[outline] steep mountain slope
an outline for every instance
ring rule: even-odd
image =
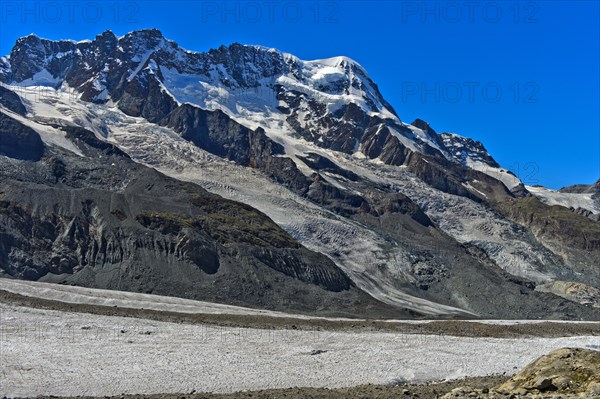
[[[1,104],[11,119],[39,130],[42,139],[74,152],[79,151],[65,132],[81,127],[94,133],[97,140],[111,142],[132,158],[180,180],[196,183],[213,193],[257,207],[305,247],[326,255],[360,288],[387,304],[426,314],[474,314],[486,317],[598,317],[597,311],[534,289],[537,284],[553,280],[574,281],[600,286],[597,268],[600,252],[595,244],[578,246],[573,252],[568,246],[585,234],[585,242],[595,243],[600,233],[600,225],[570,211],[567,219],[540,203],[535,222],[568,226],[568,235],[552,234],[529,221],[526,207],[513,204],[530,204],[530,195],[518,178],[501,168],[480,143],[452,134],[437,134],[425,121],[417,120],[410,124],[402,122],[361,66],[345,57],[307,62],[277,50],[236,44],[199,54],[183,50],[154,30],[133,32],[120,38],[107,31],[90,42],[54,42],[30,36],[19,40],[10,55],[0,63],[0,81],[24,101],[28,118],[8,99]],[[149,214],[140,219],[149,228],[166,224],[195,225],[196,219]],[[229,218],[224,225],[233,225],[229,233],[240,228]],[[44,98],[35,95],[42,85]]]
[[[53,144],[44,143],[42,156],[35,163],[24,157],[0,156],[0,169],[3,177],[0,183],[0,273],[10,277],[160,294],[265,308],[315,313],[356,315],[371,312],[386,316],[402,316],[408,313],[381,304],[356,288],[349,278],[325,256],[306,249],[264,215],[251,207],[210,194],[198,186],[169,178],[151,169],[132,162],[128,156],[112,145],[97,139],[92,132],[77,127],[65,127],[65,136],[80,152],[76,154]],[[39,138],[37,132],[15,119],[4,109],[0,114],[1,137],[18,129]],[[29,142],[19,142],[19,147],[29,149]]]

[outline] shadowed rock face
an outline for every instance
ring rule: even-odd
[[[31,161],[36,161],[40,159],[44,152],[44,146],[39,134],[30,128],[19,123],[2,113],[0,113],[0,155],[4,155],[12,158]]]
[[[4,271],[15,277],[34,280],[43,279],[76,282],[98,287],[152,292],[174,295],[176,286],[180,287],[182,296],[209,299],[203,286],[215,277],[236,274],[247,268],[270,268],[290,277],[335,292],[350,290],[350,280],[326,258],[302,248],[261,213],[247,210],[247,220],[237,216],[241,214],[236,204],[231,204],[228,210],[213,209],[215,198],[209,194],[198,192],[190,201],[189,208],[194,216],[165,210],[170,205],[183,209],[185,202],[175,200],[171,205],[166,197],[160,202],[147,197],[157,194],[162,189],[160,181],[141,176],[151,188],[136,194],[132,187],[118,194],[96,189],[84,189],[79,192],[66,192],[52,188],[37,187],[31,194],[47,200],[41,205],[33,201],[22,204],[9,200],[14,189],[33,190],[12,180],[9,187],[3,185],[3,198],[0,209],[3,241],[1,254]],[[230,270],[235,264],[239,264],[238,270]],[[191,291],[194,286],[200,290],[196,292]]]
[[[26,113],[26,107],[22,103],[18,95],[10,90],[0,86],[0,104],[10,110],[20,115],[24,116]]]

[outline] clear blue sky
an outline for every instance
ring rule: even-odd
[[[33,32],[48,39],[89,39],[109,28],[119,35],[137,29],[155,27],[187,49],[201,51],[233,42],[270,46],[294,54],[303,59],[315,59],[341,55],[349,56],[363,65],[402,119],[409,122],[418,117],[428,121],[438,132],[450,131],[480,140],[502,165],[514,171],[528,184],[542,184],[552,188],[578,183],[590,183],[600,178],[600,90],[599,1],[428,1],[267,1],[246,2],[200,1],[126,1],[28,2],[3,0],[0,4],[0,54],[8,54],[17,38]]]

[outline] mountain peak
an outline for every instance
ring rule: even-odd
[[[153,28],[144,28],[146,29],[141,29],[132,31],[127,33],[125,37],[129,36],[138,37],[153,37],[164,38],[163,34],[162,33],[159,29]],[[109,30],[105,32],[110,32],[110,30]]]
[[[430,134],[437,134],[433,128],[431,128],[430,124],[427,122],[419,118],[417,118],[410,124]]]
[[[31,33],[28,35],[17,39],[15,46],[30,45],[35,43],[39,43],[42,39],[37,35],[35,33]]]
[[[419,118],[416,118],[411,124],[421,129],[425,129],[429,127],[429,123]]]
[[[98,38],[109,39],[117,39],[117,37],[112,30],[106,30],[100,34],[96,36],[97,40]]]
[[[314,60],[311,62],[317,62],[330,66],[340,66],[353,65],[360,66],[360,64],[356,61],[346,56],[333,56],[335,57],[331,57],[323,59]]]
[[[471,163],[475,162],[479,162],[493,168],[499,168],[500,166],[493,158],[481,142],[476,140],[453,133],[444,132],[439,135],[443,142],[446,148],[450,151],[454,158],[464,164],[472,167]]]
[[[120,42],[124,42],[126,44],[130,43],[134,45],[134,47],[142,49],[146,46],[149,50],[156,47],[161,43],[166,41],[165,37],[163,36],[162,32],[157,29],[143,29],[130,32],[125,35],[119,39]]]

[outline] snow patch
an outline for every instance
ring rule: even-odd
[[[506,169],[493,167],[483,162],[475,161],[467,157],[466,166],[470,167],[470,168],[481,172],[500,181],[510,190],[522,184],[521,180],[516,176],[507,170]]]
[[[588,210],[595,214],[600,213],[600,202],[592,198],[593,193],[565,193],[538,186],[526,186],[527,190],[538,198],[543,202],[549,205],[559,205],[568,208],[583,208]]]
[[[17,86],[27,87],[36,86],[40,86],[44,87],[48,86],[53,87],[57,86],[61,81],[61,79],[52,75],[48,70],[44,68],[40,71],[36,73],[30,78],[14,84]]]

